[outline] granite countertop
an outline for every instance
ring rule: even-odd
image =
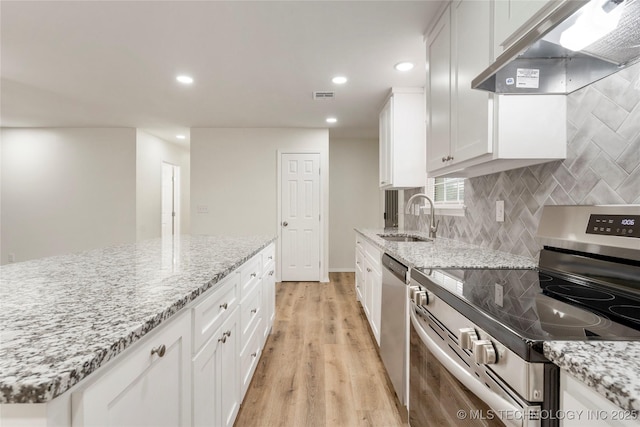
[[[44,403],[63,393],[197,298],[275,239],[269,236],[236,237],[183,236],[170,241],[158,239],[0,266],[0,403]]]
[[[407,235],[428,238],[428,233],[413,231],[400,231],[393,229],[355,229],[378,247],[399,261],[413,268],[420,269],[443,268],[486,268],[509,269],[533,269],[537,267],[537,263],[534,259],[493,250],[454,240],[438,237],[430,242],[392,242],[382,239],[378,234],[391,235]]]
[[[544,343],[544,355],[552,362],[623,409],[628,410],[640,410],[640,342],[618,341],[549,341]],[[361,234],[386,253],[409,266],[421,270],[436,268],[483,268],[532,269],[537,267],[537,262],[531,259],[439,237],[431,242],[391,242],[383,239],[377,235],[404,235],[428,238],[428,233],[413,231],[401,231],[385,229],[355,229]]]
[[[596,391],[621,408],[627,410],[640,410],[640,342],[604,341],[557,341],[544,343],[544,353],[547,358],[564,370]]]

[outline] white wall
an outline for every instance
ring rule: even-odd
[[[268,128],[261,129],[191,128],[191,234],[232,234],[239,235],[262,234],[276,235],[280,230],[277,224],[277,151],[315,151],[321,154],[321,189],[322,193],[321,208],[323,218],[329,218],[329,152],[328,129],[289,129]],[[323,281],[328,281],[328,221],[324,220],[323,237],[321,277]],[[208,213],[198,213],[197,206],[208,206]]]
[[[136,204],[137,240],[161,237],[161,209],[162,193],[161,189],[162,163],[166,162],[180,167],[180,234],[190,234],[190,206],[189,202],[190,184],[190,155],[188,147],[165,141],[138,129],[136,145]]]
[[[382,225],[380,207],[380,200],[384,196],[378,185],[378,139],[338,139],[330,138],[330,190],[329,265],[330,271],[354,271],[355,259],[355,233],[354,228],[376,228]]]
[[[136,130],[132,128],[86,129],[81,128],[65,129],[52,128],[22,129],[2,128],[1,133],[2,166],[1,193],[2,201],[1,228],[2,264],[6,264],[9,254],[14,254],[17,261],[135,241],[136,233],[136,155]]]

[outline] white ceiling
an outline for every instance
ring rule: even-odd
[[[435,1],[256,1],[129,1],[37,2],[4,0],[0,2],[1,48],[0,125],[11,127],[138,127],[171,139],[178,132],[188,132],[189,127],[279,127],[330,128],[333,136],[377,136],[378,113],[391,86],[423,86],[425,77],[423,34],[441,4]],[[312,91],[336,90],[335,100],[313,101]],[[393,65],[406,59],[417,64],[414,70],[404,73],[394,70]],[[192,75],[196,81],[190,88],[178,84],[174,78],[181,73]],[[331,78],[339,74],[347,76],[350,82],[342,86],[331,84]],[[338,118],[338,124],[328,126],[324,120],[331,115]]]

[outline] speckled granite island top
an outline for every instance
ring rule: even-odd
[[[576,378],[584,383],[623,409],[628,410],[640,410],[640,342],[585,341],[558,341],[544,343],[544,353],[547,358]]]
[[[0,403],[39,403],[46,402],[61,394],[165,321],[276,239],[266,236],[240,237],[182,236],[173,242],[159,239],[7,265],[0,267]]]
[[[532,269],[537,266],[536,260],[529,258],[484,248],[458,241],[439,237],[430,242],[392,242],[382,239],[378,234],[389,235],[408,235],[428,238],[428,234],[415,231],[401,231],[385,229],[355,229],[362,235],[391,256],[413,268],[497,268]]]

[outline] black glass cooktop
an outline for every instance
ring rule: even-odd
[[[445,270],[423,271],[433,284],[427,287],[439,297],[450,304],[477,325],[509,347],[509,342],[524,343],[542,353],[542,342],[553,340],[583,340],[596,339],[619,340],[640,340],[640,296],[599,286],[592,286],[579,281],[573,281],[535,270]]]

